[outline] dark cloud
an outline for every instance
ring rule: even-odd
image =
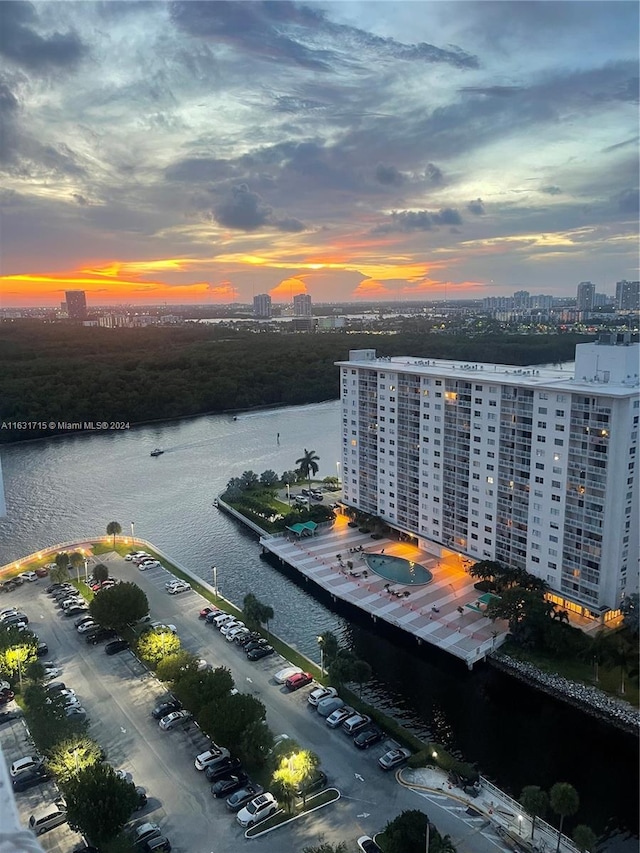
[[[31,70],[39,71],[51,68],[69,69],[74,67],[85,53],[85,47],[78,35],[72,31],[64,33],[58,32],[42,35],[37,30],[39,23],[36,7],[32,3],[13,1],[0,3],[0,54],[12,61]]]
[[[266,226],[273,227],[281,231],[291,233],[298,233],[305,230],[305,225],[298,219],[291,217],[278,218],[274,216],[272,208],[265,203],[259,194],[250,190],[247,184],[243,183],[232,187],[226,198],[214,207],[213,217],[219,224],[229,228],[250,232]]]
[[[88,200],[85,196],[80,193],[75,192],[70,195],[79,205],[84,206],[88,204]]]
[[[636,145],[640,138],[637,134],[636,136],[630,138],[619,143],[606,147],[602,149],[602,153],[610,153],[624,147],[631,145]]]
[[[374,230],[378,233],[423,231],[428,231],[443,225],[457,225],[462,223],[462,219],[458,211],[452,208],[444,208],[439,211],[433,212],[427,210],[413,211],[394,211],[390,216],[390,221],[379,226]]]
[[[467,210],[474,215],[484,215],[485,211],[484,205],[481,198],[470,201],[467,206]]]
[[[555,185],[549,185],[547,186],[541,187],[541,192],[546,194],[553,195],[558,195],[562,193],[561,188]]]
[[[168,180],[173,181],[200,183],[223,180],[233,176],[235,170],[231,162],[226,160],[208,157],[195,157],[180,160],[172,164],[165,169],[165,176]]]
[[[19,147],[18,136],[16,130],[15,121],[19,111],[19,102],[9,86],[6,82],[0,80],[0,162],[7,163],[13,159]]]
[[[324,11],[287,0],[256,2],[227,2],[223,0],[204,3],[197,3],[178,0],[171,4],[171,16],[176,25],[194,36],[207,38],[227,44],[271,62],[284,62],[314,71],[333,71],[339,64],[351,67],[363,63],[369,53],[374,60],[385,58],[408,61],[432,63],[446,63],[462,68],[477,68],[479,63],[476,57],[455,46],[450,46],[444,49],[427,43],[403,44],[392,38],[384,38],[358,28],[331,22]],[[330,40],[332,44],[331,50],[324,47]]]
[[[436,186],[441,185],[444,181],[444,177],[442,171],[436,165],[432,163],[428,163],[425,170],[425,176],[429,183]]]
[[[404,182],[405,179],[403,174],[394,166],[386,166],[382,164],[379,164],[376,169],[375,176],[378,182],[384,185],[388,185],[401,186]]]

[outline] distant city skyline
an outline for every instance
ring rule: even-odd
[[[5,128],[0,139],[2,269],[0,307],[59,306],[66,291],[85,290],[88,305],[252,304],[255,296],[267,293],[275,305],[309,293],[314,303],[452,300],[510,296],[516,290],[574,298],[579,282],[592,282],[597,293],[614,294],[618,280],[638,280],[638,4],[630,2],[336,2],[314,3],[114,2],[44,3],[0,3],[0,112]]]

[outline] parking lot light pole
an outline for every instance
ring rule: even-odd
[[[89,562],[87,557],[84,558],[85,576],[85,583],[88,583],[88,562]]]
[[[212,566],[213,576],[213,580],[214,592],[216,603],[218,602],[218,596],[217,573],[217,566],[213,565],[215,566]]]
[[[132,545],[135,540],[135,522],[131,521],[130,523],[131,529],[131,531]]]
[[[318,636],[317,641],[320,648],[320,661],[321,677],[323,678],[325,673],[324,670],[324,639],[322,636]]]

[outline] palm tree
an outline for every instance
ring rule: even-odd
[[[538,786],[533,785],[523,788],[520,798],[520,802],[523,808],[528,814],[532,816],[531,835],[532,841],[534,837],[535,823],[537,817],[543,818],[547,810],[549,803],[548,794]]]
[[[107,535],[113,535],[113,548],[115,551],[115,537],[121,533],[122,529],[120,524],[116,521],[112,521],[107,525],[106,529]]]
[[[577,791],[571,784],[564,782],[558,782],[552,786],[549,797],[551,809],[560,816],[560,821],[556,853],[559,853],[564,819],[566,816],[570,816],[576,813],[579,807],[579,797]]]
[[[575,827],[573,834],[573,840],[578,847],[581,853],[592,853],[595,849],[597,842],[597,837],[593,831],[589,826],[581,824]]]
[[[309,489],[311,489],[311,476],[317,474],[319,467],[318,465],[319,459],[314,450],[307,450],[305,447],[303,456],[295,462],[298,467],[303,478],[308,478],[309,484]]]
[[[83,555],[76,551],[71,554],[69,560],[71,566],[77,571],[78,578],[79,580],[79,568],[84,564],[84,560]]]

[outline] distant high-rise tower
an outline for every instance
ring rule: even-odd
[[[87,308],[85,291],[77,290],[65,292],[66,304],[67,312],[69,319],[78,320],[85,320],[87,313]]]
[[[578,284],[577,293],[577,303],[576,307],[579,312],[590,312],[593,308],[595,293],[595,285],[591,282],[582,282]]]
[[[265,319],[271,318],[271,310],[272,302],[269,294],[259,294],[253,297],[253,306],[254,316]]]
[[[618,310],[624,310],[635,311],[640,310],[640,281],[631,281],[623,280],[616,283],[615,305]]]
[[[299,317],[310,317],[312,313],[311,306],[312,308],[312,300],[310,294],[297,294],[293,299],[294,316]]]

